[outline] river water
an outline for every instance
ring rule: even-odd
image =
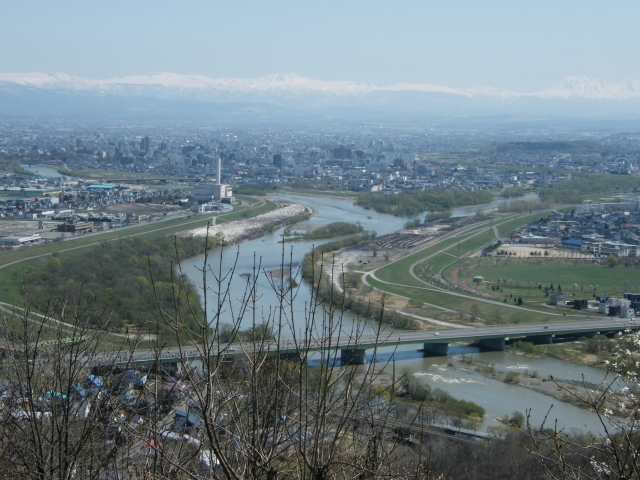
[[[426,357],[413,346],[380,348],[376,360],[381,366],[394,355],[397,371],[407,370],[414,373],[434,388],[442,388],[457,398],[473,401],[487,410],[480,429],[501,425],[495,419],[519,411],[531,410],[532,425],[539,425],[552,406],[546,426],[554,426],[556,419],[559,427],[568,430],[602,433],[603,429],[595,413],[556,400],[546,395],[479,375],[473,368],[459,361],[462,354],[470,355],[475,362],[494,366],[497,371],[536,372],[542,379],[552,375],[556,378],[581,381],[583,376],[587,382],[601,383],[606,373],[594,368],[580,366],[547,357],[537,358],[523,357],[507,352],[480,352],[476,347],[451,345],[449,357]],[[247,274],[253,274],[255,263],[261,265],[261,270],[268,272],[279,269],[282,259],[282,228],[271,234],[226,249],[222,262],[222,270],[226,271],[237,261],[234,279],[231,283],[231,297],[237,306],[246,286]],[[291,195],[278,195],[279,199],[304,204],[316,209],[319,213],[304,224],[325,224],[338,221],[360,222],[365,229],[376,230],[379,235],[391,233],[401,228],[407,219],[368,211],[340,199]],[[258,319],[269,316],[270,306],[275,305],[277,298],[265,275],[258,276],[259,299],[256,303]],[[285,243],[285,262],[291,261],[296,269],[303,256],[322,241]],[[311,288],[303,282],[293,303],[294,318],[303,319]],[[183,271],[201,289],[203,281],[201,257],[184,262]],[[475,214],[479,207],[454,209],[453,216]],[[488,211],[496,209],[498,204],[508,200],[501,199],[481,208]],[[225,321],[232,322],[231,308],[227,308],[223,316]],[[211,259],[210,265],[216,272],[219,266],[219,257]],[[251,315],[247,315],[242,322],[243,327],[251,326]],[[348,316],[345,320],[347,327],[357,319]],[[209,272],[206,279],[209,283],[213,281],[213,274]],[[292,331],[285,331],[283,336],[290,337]],[[370,354],[367,361],[373,361]],[[215,300],[209,295],[209,301]]]

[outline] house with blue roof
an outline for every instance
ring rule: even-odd
[[[568,249],[569,250],[573,250],[580,251],[583,243],[584,243],[584,240],[580,239],[570,238],[572,239],[563,240],[562,243],[562,248]]]

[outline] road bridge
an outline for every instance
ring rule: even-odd
[[[500,351],[505,349],[505,341],[519,339],[541,344],[552,344],[555,338],[578,337],[592,337],[598,334],[603,334],[627,331],[634,331],[640,328],[640,322],[630,319],[604,317],[599,319],[580,321],[569,321],[529,324],[516,324],[460,329],[451,329],[436,331],[398,331],[384,332],[380,335],[361,335],[356,337],[345,334],[330,340],[320,339],[309,345],[303,346],[293,340],[284,340],[278,343],[270,342],[260,344],[246,343],[225,344],[215,345],[210,355],[234,357],[253,353],[259,350],[271,354],[277,354],[294,359],[299,358],[299,353],[327,350],[340,350],[341,361],[345,364],[366,364],[366,351],[384,346],[421,345],[420,349],[429,355],[447,356],[449,344],[464,342],[476,342],[484,349]],[[158,353],[147,350],[138,350],[132,353],[103,353],[92,360],[91,367],[97,367],[154,364],[160,363],[180,368],[181,364],[203,358],[200,349],[187,347],[181,348],[170,348]]]

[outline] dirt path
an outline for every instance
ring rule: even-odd
[[[465,290],[471,293],[478,295],[484,295],[484,294],[464,283],[464,280],[461,280],[459,276],[459,272],[464,267],[459,267],[454,270],[451,272],[453,282],[456,283],[460,282],[465,284]]]

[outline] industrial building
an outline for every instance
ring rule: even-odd
[[[40,234],[22,234],[18,233],[13,235],[5,237],[0,237],[0,245],[5,246],[20,246],[39,243],[41,239]]]
[[[218,157],[217,164],[217,184],[207,184],[195,185],[192,199],[198,201],[204,201],[208,202],[212,201],[217,202],[223,202],[224,199],[232,199],[232,189],[230,185],[221,184],[221,161]]]
[[[81,233],[86,232],[91,232],[93,228],[93,222],[66,222],[57,226],[57,230],[61,232]]]

